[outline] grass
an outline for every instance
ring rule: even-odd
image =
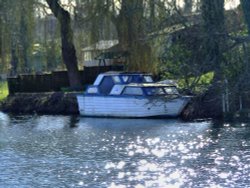
[[[0,81],[0,101],[4,100],[8,95],[9,94],[8,89],[7,81]]]

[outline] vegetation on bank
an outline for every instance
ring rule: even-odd
[[[0,101],[4,100],[8,95],[9,94],[8,89],[7,81],[0,81]]]
[[[22,93],[14,94],[7,98],[8,99],[1,102],[0,109],[1,111],[19,114],[30,114],[34,113],[41,114],[61,114],[69,115],[78,114],[78,107],[76,97],[75,98],[76,93],[50,92],[48,93]]]

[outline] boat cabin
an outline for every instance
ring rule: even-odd
[[[170,95],[174,95],[178,96],[180,94],[179,93],[175,85],[167,85],[159,84],[155,85],[147,84],[131,84],[123,85],[117,84],[119,85],[114,85],[111,89],[109,93],[103,93],[101,89],[103,88],[96,86],[89,86],[86,93],[87,94],[94,95],[92,94],[101,95],[120,95],[125,96],[123,95],[130,96],[151,96]]]
[[[120,72],[122,73],[116,72],[109,72],[101,74],[96,78],[96,79],[93,85],[88,87],[87,92],[89,94],[97,93],[105,95],[111,94],[110,93],[112,89],[115,85],[124,85],[134,83],[152,83],[154,82],[151,74],[137,73],[128,73]]]

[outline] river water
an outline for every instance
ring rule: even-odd
[[[14,116],[0,113],[0,187],[8,188],[23,187],[102,187],[136,188],[151,187],[171,188],[176,187],[212,187],[250,187],[250,124],[237,123],[233,124],[217,124],[209,121],[197,122],[183,122],[179,120],[119,119],[100,119],[65,116]]]

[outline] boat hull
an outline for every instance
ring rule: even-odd
[[[108,117],[120,117],[135,118],[158,117],[178,117],[190,99],[186,97],[180,97],[173,99],[160,98],[154,99],[156,98],[135,97],[107,96],[98,96],[78,95],[77,98],[79,109],[80,115],[85,116]]]

